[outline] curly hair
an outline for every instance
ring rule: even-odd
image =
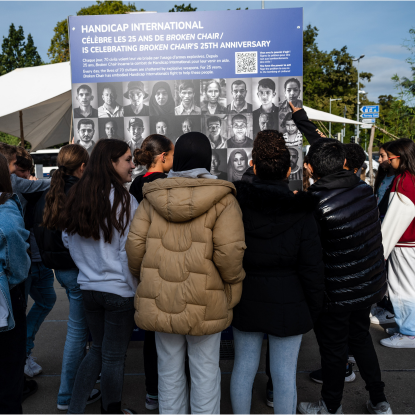
[[[344,144],[346,152],[346,166],[352,171],[356,170],[354,169],[359,169],[364,163],[366,159],[366,155],[363,149],[359,144],[353,143],[347,143],[349,144]]]
[[[286,146],[283,136],[280,132],[273,130],[266,130],[258,133],[255,139],[253,147],[252,156],[253,163],[255,166],[256,174],[260,179],[267,180],[282,180],[286,178],[290,165],[290,154]]]

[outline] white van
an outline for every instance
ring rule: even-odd
[[[60,149],[51,149],[49,150],[40,150],[30,153],[33,159],[34,164],[43,165],[43,178],[50,178],[50,173],[57,169],[58,169],[57,164],[57,157]]]

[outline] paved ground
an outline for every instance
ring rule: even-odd
[[[66,333],[66,326],[69,307],[64,290],[56,282],[57,303],[41,327],[36,338],[33,354],[43,369],[43,373],[35,378],[40,386],[38,392],[26,400],[23,407],[25,413],[59,413],[56,408],[56,402],[60,381],[61,363]],[[379,345],[379,340],[385,336],[384,328],[373,325],[371,331],[381,366],[383,379],[386,384],[386,392],[394,413],[415,414],[415,349],[389,349]],[[144,407],[145,393],[142,342],[130,342],[126,364],[123,398],[123,404],[134,409],[139,413],[152,413]],[[308,377],[309,372],[319,367],[320,361],[315,335],[311,332],[304,336],[299,356],[297,380],[298,401],[318,400],[321,386],[310,381]],[[356,381],[345,385],[343,407],[344,413],[366,413],[365,404],[368,396],[361,378],[358,372]],[[274,413],[265,403],[265,391],[267,379],[265,373],[265,348],[264,346],[258,374],[255,380],[252,404],[252,413]],[[229,390],[233,361],[221,361],[222,379],[221,413],[232,413]],[[86,407],[86,413],[100,413],[100,401]]]

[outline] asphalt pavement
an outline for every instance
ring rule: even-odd
[[[59,391],[62,357],[66,334],[69,305],[65,292],[55,280],[57,299],[54,307],[40,328],[35,340],[35,347],[32,353],[43,368],[43,372],[35,378],[39,386],[38,392],[26,400],[23,405],[24,413],[41,414],[64,413],[56,409],[58,389]],[[380,363],[383,380],[386,385],[385,391],[394,413],[415,414],[415,349],[392,349],[381,346],[378,341],[387,336],[384,330],[386,326],[372,325],[371,332]],[[158,411],[148,411],[145,407],[145,384],[142,342],[130,342],[126,362],[124,387],[122,400],[123,406],[134,409],[138,413],[158,413]],[[318,401],[322,386],[309,380],[309,373],[321,366],[317,343],[313,331],[303,337],[297,368],[297,385],[298,401]],[[343,413],[357,414],[367,413],[365,405],[368,397],[363,381],[359,374],[357,365],[355,366],[356,380],[352,383],[345,384],[343,402]],[[260,365],[254,384],[251,413],[260,413],[270,414],[274,411],[265,403],[267,377],[265,373],[265,356],[266,346],[264,341]],[[233,360],[221,360],[220,365],[222,373],[221,391],[221,413],[232,413],[229,391]],[[99,401],[86,407],[86,414],[100,413],[101,405]]]

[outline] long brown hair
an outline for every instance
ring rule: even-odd
[[[64,217],[64,209],[67,198],[64,190],[65,186],[64,175],[73,176],[75,171],[83,165],[88,163],[89,157],[87,150],[80,145],[76,144],[65,145],[59,152],[57,159],[58,170],[55,171],[52,177],[51,182],[50,189],[46,195],[42,226],[52,230],[59,228]]]
[[[105,242],[111,243],[114,228],[123,235],[130,221],[130,195],[123,185],[122,180],[114,168],[113,164],[130,149],[127,143],[116,139],[106,139],[98,141],[93,150],[88,164],[80,181],[68,192],[68,199],[65,205],[65,220],[62,227],[69,234],[78,234],[85,238],[100,239],[100,231],[102,231]],[[110,194],[113,189],[114,195],[112,206],[110,199]]]
[[[10,177],[9,166],[8,161],[4,155],[0,154],[0,193],[1,191],[0,200],[0,205],[3,205],[6,201],[12,197],[13,192]]]

